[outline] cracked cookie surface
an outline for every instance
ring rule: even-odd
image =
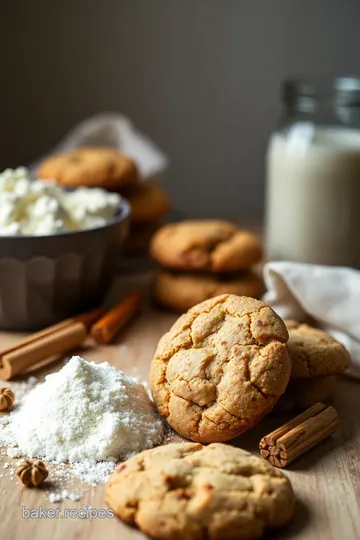
[[[225,294],[203,302],[195,306],[177,320],[170,330],[160,340],[150,368],[150,386],[157,409],[173,429],[186,438],[201,442],[213,442],[230,440],[259,422],[264,415],[272,409],[280,395],[284,392],[289,380],[291,363],[286,344],[288,337],[286,326],[270,307],[255,299]]]
[[[262,248],[259,238],[251,232],[239,230],[236,226],[228,222],[219,220],[195,220],[166,225],[160,229],[153,237],[150,248],[151,256],[160,264],[171,269],[188,270],[203,270],[217,272],[233,272],[249,268],[261,260],[262,254]]]
[[[286,323],[289,333],[288,347],[292,362],[291,378],[296,379],[307,378],[317,376],[334,375],[345,371],[349,364],[349,354],[345,347],[330,335],[323,331],[312,327],[308,325],[289,320],[284,322]]]
[[[51,156],[44,160],[37,172],[38,177],[44,179],[54,179],[61,185],[65,187],[76,187],[80,186],[97,187],[116,191],[124,186],[132,185],[138,182],[138,173],[136,165],[132,159],[122,154],[113,148],[97,147],[82,147],[71,151]]]
[[[134,523],[146,534],[156,539],[183,540],[218,540],[225,539],[249,540],[261,537],[266,530],[281,527],[291,520],[294,508],[294,496],[290,482],[283,474],[264,461],[243,450],[222,444],[212,444],[206,447],[191,442],[167,445],[142,452],[119,466],[112,475],[106,487],[106,502],[121,519],[129,523]]]

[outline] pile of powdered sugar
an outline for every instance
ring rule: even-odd
[[[69,462],[73,464],[73,473],[87,483],[95,484],[106,479],[118,459],[126,459],[139,452],[160,443],[164,435],[163,425],[154,408],[143,385],[135,378],[127,375],[106,363],[96,364],[75,356],[58,372],[47,376],[44,383],[38,385],[26,395],[17,409],[9,415],[2,418],[0,433],[0,442],[8,445],[7,455],[11,457],[24,456],[40,458],[58,463]]]

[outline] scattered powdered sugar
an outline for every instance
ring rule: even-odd
[[[34,387],[34,386],[38,381],[37,377],[30,376],[27,381],[16,382],[12,382],[6,381],[7,384],[15,394],[15,404],[13,408],[15,410],[21,405],[24,400],[26,396]],[[4,425],[9,424],[10,418],[10,414],[0,416],[0,443],[1,441],[1,431]],[[16,457],[22,455],[21,452],[19,454],[19,450],[14,449],[8,451],[8,457]]]
[[[71,492],[67,494],[66,498],[75,502],[80,500],[80,498],[81,498],[79,494],[74,492]]]
[[[118,459],[126,459],[139,452],[160,443],[164,435],[164,428],[143,385],[134,377],[127,375],[106,363],[99,364],[88,362],[77,356],[72,358],[59,372],[47,376],[45,382],[34,387],[35,379],[23,384],[28,388],[32,384],[32,390],[22,398],[19,406],[10,414],[3,418],[0,427],[0,442],[8,445],[7,456],[12,457],[26,456],[44,459],[57,464],[54,475],[64,479],[70,474],[93,486],[100,482],[106,482]],[[72,464],[71,471],[62,468],[66,461]],[[57,497],[58,493],[50,493],[51,498]]]
[[[84,482],[92,486],[95,486],[99,483],[106,483],[110,475],[114,471],[116,464],[113,462],[105,462],[107,461],[95,462],[86,461],[84,462],[78,462],[73,465],[72,471],[74,475]]]
[[[60,492],[52,492],[48,494],[48,500],[52,503],[57,503],[62,501],[66,499],[76,502],[80,500],[81,497],[79,493],[73,492],[69,492],[69,491],[65,489]]]
[[[56,493],[52,492],[53,493],[49,493],[48,498],[51,503],[61,502],[62,501],[62,497],[60,493]]]
[[[13,458],[17,457],[21,457],[23,454],[23,453],[19,447],[9,447],[7,451],[7,456]],[[0,435],[1,437],[1,432]]]
[[[26,396],[34,387],[38,381],[37,377],[31,376],[26,381],[16,382],[12,382],[6,381],[6,385],[11,387],[15,395],[15,405],[17,406],[22,403],[23,400]],[[3,421],[2,423],[7,423],[8,415],[1,417],[0,422]]]

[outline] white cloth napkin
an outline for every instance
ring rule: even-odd
[[[108,146],[116,148],[134,159],[137,164],[142,180],[157,180],[161,178],[168,165],[168,159],[156,145],[134,127],[128,118],[118,113],[103,113],[87,119],[74,127],[58,144],[55,148],[48,152],[48,155],[59,152],[66,151],[82,146]],[[38,161],[30,166],[31,173],[34,173],[40,163],[46,156],[42,156]]]
[[[314,319],[317,326],[332,335],[338,340],[349,350],[351,357],[351,366],[348,373],[360,378],[360,271],[349,268],[324,266],[291,262],[268,262],[264,268],[264,280],[268,291],[264,296],[263,300],[272,307],[284,319],[291,319],[303,322],[310,318]]]

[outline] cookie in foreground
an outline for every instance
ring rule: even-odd
[[[286,525],[292,518],[295,500],[290,482],[281,472],[275,469],[265,461],[241,449],[222,444],[211,444],[205,447],[194,443],[178,443],[159,447],[142,452],[119,466],[112,475],[106,487],[106,502],[122,520],[135,525],[146,534],[155,539],[176,539],[197,540],[205,538],[212,540],[232,539],[250,540],[259,538],[268,530]]]
[[[280,395],[284,393],[290,377],[291,363],[286,344],[289,335],[283,321],[269,306],[255,299],[226,294],[198,304],[178,319],[172,327],[159,341],[150,369],[150,385],[155,404],[160,414],[174,430],[188,439],[199,442],[219,442],[232,439],[256,424],[272,409]]]

